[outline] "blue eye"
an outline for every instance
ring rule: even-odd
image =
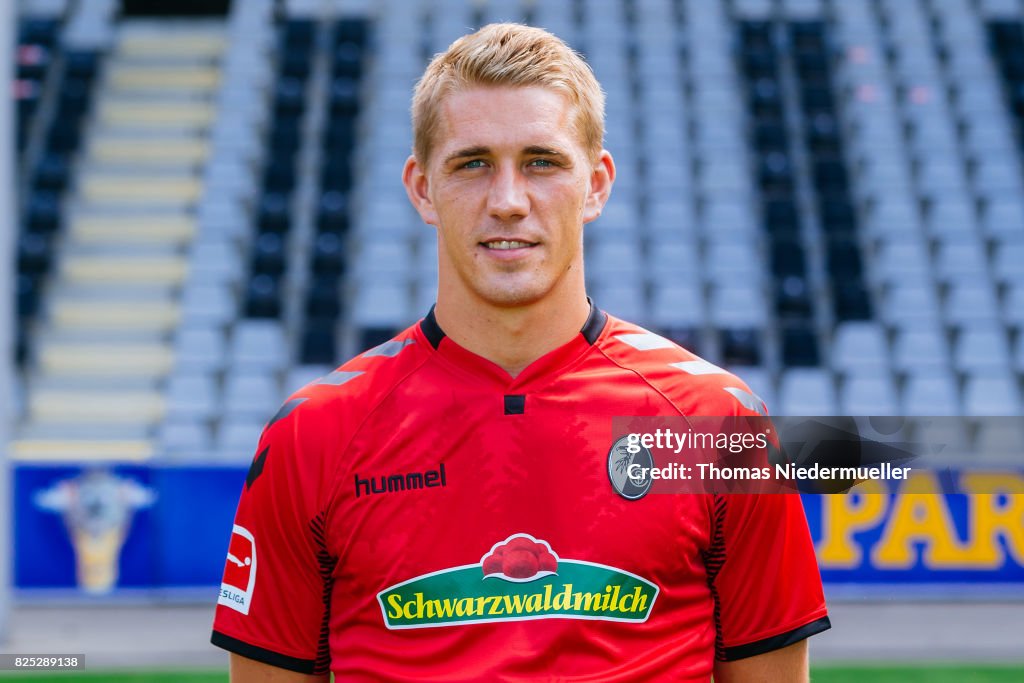
[[[462,168],[481,168],[483,165],[483,160],[477,159],[465,163]]]
[[[531,162],[531,165],[538,165],[544,167],[551,167],[555,165],[551,160],[545,159],[536,159]]]

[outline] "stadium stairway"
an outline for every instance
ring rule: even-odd
[[[214,96],[220,81],[220,60],[225,44],[223,27],[217,24],[122,22],[93,99],[94,105],[68,195],[65,228],[49,290],[43,302],[26,389],[26,417],[13,451],[16,458],[31,460],[142,460],[154,455],[154,430],[166,411],[162,384],[174,361],[171,333],[180,320],[180,291],[188,270],[188,246],[196,231],[195,209],[203,190],[202,174],[209,150],[208,132],[216,114]]]

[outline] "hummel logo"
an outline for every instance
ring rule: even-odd
[[[425,472],[415,472],[406,474],[382,475],[368,479],[361,478],[358,474],[354,474],[355,490],[356,496],[396,492],[417,489],[447,486],[445,467],[444,463],[440,463],[437,469],[429,470]]]

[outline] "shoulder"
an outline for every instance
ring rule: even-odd
[[[383,399],[431,355],[413,326],[387,342],[360,354],[331,372],[301,388],[290,396],[264,426],[242,496],[260,492],[276,491],[286,496],[301,490],[310,509],[325,510],[336,486],[336,478],[348,443]],[[262,483],[254,487],[257,478]]]
[[[336,432],[339,436],[355,427],[397,386],[424,363],[430,356],[429,344],[417,332],[418,322],[382,344],[361,353],[325,375],[311,382],[289,396],[277,413],[267,424],[267,430],[279,422],[288,421],[297,429],[313,428],[322,438]]]
[[[767,409],[763,401],[736,375],[700,357],[670,340],[635,324],[609,316],[608,323],[598,343],[602,352],[611,362],[639,376],[649,385],[664,396],[684,415],[697,415],[720,416],[742,414],[767,414]]]

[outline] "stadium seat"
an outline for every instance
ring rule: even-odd
[[[320,318],[315,317],[307,319],[302,335],[299,362],[306,364],[335,365],[338,361],[336,327],[334,318]]]
[[[1008,371],[1010,367],[1010,355],[1005,333],[1001,326],[970,328],[965,329],[960,332],[954,346],[954,367],[963,372],[988,370],[995,371]]]
[[[923,369],[946,368],[950,366],[949,346],[943,332],[937,327],[920,327],[922,328],[900,330],[895,337],[893,361],[894,369],[901,372]]]
[[[157,438],[159,451],[172,462],[205,463],[210,462],[213,449],[213,442],[212,431],[208,423],[192,420],[187,418],[167,419],[160,427]]]
[[[821,358],[817,338],[814,332],[806,326],[797,324],[784,327],[782,331],[782,356],[783,364],[787,367],[811,367],[819,365]]]
[[[313,245],[312,262],[312,270],[314,274],[319,275],[340,276],[344,270],[346,262],[345,244],[340,237],[333,233],[322,233],[317,236]]]
[[[35,276],[24,273],[19,273],[16,278],[15,288],[16,292],[16,314],[19,320],[20,329],[25,329],[28,325],[23,321],[34,317],[39,309],[43,277]]]
[[[235,286],[242,278],[243,266],[239,249],[234,241],[228,237],[217,235],[211,230],[207,230],[191,243],[188,277],[190,282],[198,284],[227,285]]]
[[[258,226],[261,231],[280,232],[287,232],[290,226],[290,195],[280,192],[267,192],[260,197],[258,220]]]
[[[996,322],[999,316],[996,298],[989,283],[973,281],[966,282],[957,282],[951,285],[943,306],[947,321],[954,326],[988,325]]]
[[[948,199],[940,199],[933,204],[928,214],[928,230],[933,235],[939,235],[960,232],[974,232],[976,228],[976,221],[975,212],[972,206],[962,199],[955,197]]]
[[[50,233],[54,232],[59,228],[61,213],[61,205],[59,197],[55,193],[35,191],[28,198],[28,207],[26,213],[26,227],[30,230],[35,232]]]
[[[861,257],[860,247],[854,240],[840,236],[836,239],[830,240],[826,252],[826,265],[830,278],[843,282],[858,281],[862,279],[864,269]]]
[[[750,278],[756,278],[761,271],[759,254],[754,244],[739,244],[728,242],[724,243],[715,241],[709,245],[705,254],[704,261],[706,275],[711,282],[718,282],[727,283]]]
[[[979,242],[975,238],[961,242],[947,242],[939,245],[935,261],[935,273],[938,280],[947,282],[956,281],[977,281],[983,278],[988,269],[988,265],[986,257]]]
[[[229,342],[229,358],[233,369],[245,372],[252,369],[281,371],[290,357],[290,355],[281,324],[276,321],[266,320],[240,320],[234,326]]]
[[[705,317],[704,303],[702,295],[697,287],[691,287],[672,285],[655,286],[652,294],[650,315],[652,324],[660,328],[693,328],[703,325]],[[597,302],[599,306],[603,306],[603,302]]]
[[[790,276],[804,277],[807,273],[806,257],[801,240],[789,238],[781,238],[773,241],[771,249],[771,270],[776,279],[780,279]]]
[[[858,226],[857,212],[851,201],[841,195],[830,196],[826,195],[819,198],[819,213],[823,229],[829,234],[853,235]]]
[[[935,367],[919,374],[915,373],[908,375],[903,389],[901,405],[903,413],[910,416],[949,416],[962,414],[956,383],[947,369]]]
[[[783,372],[779,387],[779,406],[777,414],[781,416],[809,416],[818,415],[825,416],[837,414],[837,404],[834,384],[827,371],[817,368],[794,368]]]
[[[224,408],[226,417],[267,421],[271,416],[281,401],[280,385],[272,375],[240,370],[226,374],[224,389]]]
[[[648,324],[650,314],[648,310],[646,298],[642,288],[632,283],[623,282],[619,283],[598,283],[591,289],[594,301],[600,301],[600,307],[612,315],[622,318],[630,317],[642,325]]]
[[[888,287],[883,298],[882,319],[888,326],[904,329],[936,324],[941,318],[941,310],[934,287],[930,284],[924,285],[913,282],[909,284],[899,284]]]
[[[280,315],[281,305],[280,281],[270,275],[262,274],[250,279],[245,298],[245,316],[253,318],[276,318]]]
[[[318,230],[322,232],[331,232],[342,233],[348,231],[349,223],[348,201],[345,194],[339,191],[332,191],[324,193],[320,198],[318,209]]]
[[[1004,416],[1019,417],[1021,413],[1021,400],[1019,391],[1013,378],[1006,374],[978,374],[968,376],[965,382],[964,391],[964,414],[970,416]]]
[[[266,274],[274,276],[281,276],[286,266],[285,244],[280,234],[270,232],[259,234],[254,242],[250,269],[253,274]]]
[[[775,295],[775,308],[778,315],[785,319],[810,319],[813,315],[813,305],[812,294],[806,278],[795,276],[787,276],[777,283]]]
[[[846,322],[837,326],[831,349],[831,364],[838,372],[857,374],[863,371],[883,371],[888,369],[888,348],[883,329],[875,323],[861,322]]]
[[[763,357],[760,336],[757,330],[747,329],[728,329],[721,331],[721,337],[720,344],[722,361],[728,365],[751,366],[761,365]]]
[[[853,416],[862,415],[899,415],[899,410],[896,395],[892,380],[889,374],[883,371],[873,375],[854,374],[844,380],[840,395],[840,414]]]
[[[996,280],[1002,283],[1015,284],[1024,283],[1024,240],[1013,242],[1005,242],[1000,244],[994,255],[993,274]]]
[[[44,234],[29,232],[22,235],[18,245],[17,256],[17,262],[18,272],[34,276],[42,276],[46,274],[52,262],[52,252],[49,237]]]
[[[184,289],[182,300],[182,317],[189,322],[197,324],[224,324],[233,319],[237,309],[235,298],[228,285],[221,283],[214,283],[202,284],[190,284]],[[255,277],[252,282],[258,281],[259,277]]]
[[[215,417],[220,407],[220,391],[212,375],[207,373],[185,374],[174,373],[169,378],[166,391],[167,401],[167,418],[174,419],[210,420]]]
[[[733,327],[746,327],[759,328],[764,324],[767,314],[762,291],[751,282],[742,284],[722,285],[712,288],[708,306],[708,310],[712,323],[718,328]]]
[[[195,327],[184,327],[177,332],[175,339],[175,366],[177,370],[183,372],[200,371],[213,372],[218,371],[225,365],[227,357],[227,344],[224,334],[219,328],[212,326],[199,326]]]

